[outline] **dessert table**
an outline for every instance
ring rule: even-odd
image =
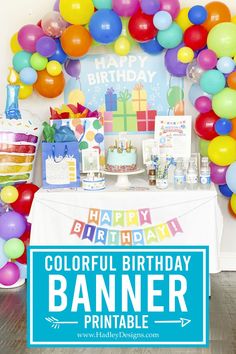
[[[123,188],[115,187],[115,179],[109,179],[106,184],[106,189],[102,191],[85,192],[81,187],[76,190],[70,189],[45,190],[41,189],[36,193],[28,221],[32,223],[31,236],[31,245],[35,245],[46,246],[50,245],[63,246],[67,245],[102,246],[99,242],[95,244],[88,238],[84,239],[77,234],[71,232],[75,220],[82,220],[85,224],[88,220],[88,216],[90,208],[94,210],[104,209],[117,210],[130,210],[148,208],[152,216],[152,224],[160,224],[168,222],[170,220],[178,220],[177,232],[173,232],[173,237],[166,237],[156,242],[152,242],[152,246],[158,245],[195,246],[205,245],[209,246],[210,262],[209,261],[210,273],[216,273],[220,271],[220,265],[219,261],[220,247],[223,225],[223,219],[217,201],[217,192],[213,185],[208,189],[203,189],[199,186],[197,190],[176,190],[171,186],[166,190],[162,191],[148,185],[147,181],[143,179],[132,179],[132,187]],[[142,228],[138,224],[135,229]]]

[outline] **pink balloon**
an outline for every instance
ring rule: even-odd
[[[140,6],[139,0],[112,0],[112,7],[113,9],[119,16],[128,17],[132,16],[139,8]]]
[[[36,43],[43,35],[44,37],[44,33],[41,27],[37,26],[38,25],[28,24],[30,25],[26,25],[21,28],[18,33],[18,40],[20,45],[25,51],[32,52],[32,53],[36,51]]]
[[[0,284],[4,285],[5,286],[10,286],[14,284],[19,280],[20,276],[20,272],[18,267],[15,263],[11,262],[7,262],[0,270]]]
[[[47,36],[56,37],[60,37],[67,26],[67,22],[65,21],[64,21],[59,12],[55,11],[51,11],[42,18],[42,20],[41,25],[44,32]]]
[[[180,11],[180,5],[179,0],[161,0],[161,5],[160,9],[161,11],[165,11],[169,13],[172,17],[174,20],[177,17]]]
[[[226,184],[226,173],[229,166],[221,166],[217,165],[212,162],[210,163],[211,177],[212,182],[218,185],[222,185]]]
[[[210,70],[216,67],[217,63],[217,57],[215,52],[209,49],[205,49],[200,52],[197,58],[197,61],[200,67],[205,70]]]
[[[206,96],[200,96],[200,97],[196,99],[195,104],[195,108],[201,113],[205,113],[209,112],[212,108],[212,102],[210,98]]]

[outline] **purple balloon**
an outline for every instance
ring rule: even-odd
[[[80,60],[75,60],[69,59],[65,62],[64,66],[66,73],[72,77],[74,77],[78,79],[80,75],[81,69],[81,67]]]
[[[4,285],[5,286],[9,286],[13,285],[19,280],[20,276],[20,272],[18,267],[15,263],[11,262],[7,262],[0,270],[0,284]]]
[[[36,46],[36,51],[43,56],[48,57],[52,56],[56,51],[57,50],[57,46],[55,40],[52,38],[47,36],[43,36],[37,41]]]
[[[44,33],[41,27],[37,26],[38,25],[28,24],[30,25],[26,25],[21,28],[18,33],[18,40],[20,45],[24,50],[32,53],[36,51],[36,44],[39,39],[44,36]]]
[[[160,0],[141,0],[141,8],[143,12],[144,13],[149,15],[153,15],[157,13],[160,8]]]
[[[161,1],[161,5],[160,9],[161,11],[165,11],[169,13],[172,17],[174,19],[177,17],[180,11],[180,5],[179,0],[159,0]]]
[[[226,184],[226,174],[228,167],[229,166],[221,166],[217,165],[212,162],[210,163],[211,177],[212,182],[218,185],[222,185]]]
[[[167,50],[165,56],[165,64],[167,69],[170,74],[179,77],[185,77],[188,64],[185,64],[179,61],[177,57],[179,49],[185,46],[183,43],[181,44],[175,48]]]
[[[0,235],[3,239],[8,240],[12,238],[18,238],[22,236],[26,229],[27,222],[25,217],[19,213],[18,213],[14,211],[10,211],[5,213],[0,216]]]
[[[120,16],[129,17],[133,15],[139,8],[139,0],[112,0],[112,9]]]
[[[59,6],[60,0],[56,0],[54,5],[53,8],[54,11],[60,12]]]

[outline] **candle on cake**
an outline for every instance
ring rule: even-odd
[[[8,83],[7,88],[7,99],[6,103],[5,114],[7,119],[21,119],[21,116],[20,111],[18,105],[18,101],[19,91],[20,87],[18,83],[19,81],[19,76],[17,72],[12,68],[9,68],[10,72],[7,79]]]

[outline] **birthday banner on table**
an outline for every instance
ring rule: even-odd
[[[90,208],[89,211],[87,224],[80,220],[75,220],[69,235],[75,235],[84,240],[88,240],[95,244],[100,244],[114,246],[120,245],[125,246],[150,245],[158,243],[168,238],[172,238],[178,233],[183,233],[183,231],[178,218],[171,219],[164,223],[156,224],[152,223],[150,209],[126,210],[112,210],[94,209]],[[146,224],[152,225],[147,228]]]
[[[164,59],[164,55],[155,56],[151,56],[141,52],[122,57],[113,54],[87,55],[85,59],[81,59],[81,72],[79,80],[80,84],[80,95],[81,103],[87,106],[92,110],[99,109],[104,120],[104,127],[105,133],[115,133],[125,131],[135,133],[150,132],[154,132],[155,120],[156,115],[184,115],[184,104],[183,81],[181,78],[171,77],[165,68]],[[70,93],[73,89],[70,82],[70,89],[66,89],[65,101],[68,102]],[[78,86],[78,81],[73,84]]]

